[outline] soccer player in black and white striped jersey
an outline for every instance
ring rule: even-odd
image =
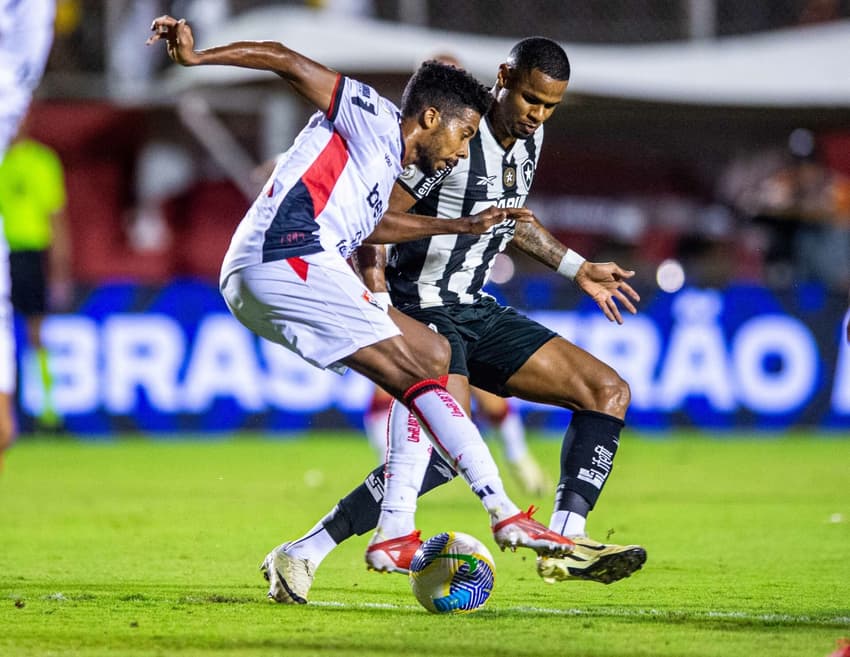
[[[506,221],[480,236],[438,236],[394,246],[385,261],[382,249],[358,253],[363,278],[372,291],[388,294],[397,308],[438,331],[450,341],[452,354],[447,387],[468,412],[471,385],[493,392],[567,408],[574,411],[562,443],[561,470],[549,527],[576,543],[573,553],[557,558],[543,557],[537,560],[537,572],[545,581],[590,580],[608,584],[630,575],[643,565],[647,554],[641,546],[604,544],[587,537],[586,520],[610,474],[631,395],[627,383],[610,367],[547,328],[500,304],[482,290],[496,255],[511,244],[570,279],[592,298],[609,320],[623,323],[619,305],[634,314],[638,295],[627,282],[635,274],[612,263],[593,263],[566,247],[536,220],[522,224]],[[402,174],[391,196],[390,209],[450,218],[491,206],[523,207],[532,184],[543,139],[543,125],[563,99],[570,75],[569,60],[560,45],[546,38],[533,37],[518,42],[500,68],[492,91],[495,101],[470,144],[469,158],[449,169],[429,175],[408,167]],[[411,478],[416,469],[408,464],[422,460],[422,442],[406,438],[417,426],[397,403],[391,416],[391,449],[387,466],[389,486],[385,485],[383,468],[376,469],[305,536],[283,548],[293,563],[299,562],[311,572],[340,541],[378,526],[370,551],[411,529],[414,518],[410,492],[422,494],[452,478],[452,468],[434,453],[421,479]],[[378,501],[384,499],[379,517]]]

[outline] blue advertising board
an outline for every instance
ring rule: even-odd
[[[70,431],[92,435],[132,429],[148,432],[261,430],[282,431],[338,427],[359,428],[373,385],[352,371],[342,377],[310,366],[285,349],[254,336],[231,317],[213,284],[182,280],[158,289],[123,284],[105,285],[91,292],[72,314],[52,316],[44,323],[43,338],[51,353],[55,404]],[[642,300],[639,315],[626,317],[624,326],[609,323],[589,299],[582,300],[573,310],[553,309],[550,279],[525,283],[520,308],[538,307],[527,313],[614,367],[629,382],[633,396],[627,423],[635,429],[661,429],[679,426],[719,429],[781,429],[802,425],[840,431],[850,430],[850,349],[842,337],[847,316],[843,298],[813,285],[782,294],[758,286],[731,286],[722,290],[685,288],[674,295],[661,292]],[[20,407],[23,418],[37,414],[42,402],[34,360],[25,350],[20,355]],[[531,403],[519,404],[528,424],[562,431],[570,413]]]

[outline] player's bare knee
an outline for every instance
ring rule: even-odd
[[[597,408],[593,409],[611,415],[619,417],[624,417],[631,400],[631,395],[630,388],[627,382],[613,371],[600,382],[594,393]]]
[[[430,372],[429,376],[433,378],[444,375],[448,372],[451,356],[451,349],[448,341],[442,335],[436,334],[437,340],[434,340],[428,351],[427,366]]]
[[[435,378],[447,374],[451,356],[451,349],[447,339],[436,332],[427,331],[425,340],[417,339],[416,344],[412,346],[414,364],[422,378]]]

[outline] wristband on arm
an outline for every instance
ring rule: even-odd
[[[568,249],[562,258],[556,270],[559,274],[571,280],[573,280],[579,269],[586,259],[576,252],[570,249]]]

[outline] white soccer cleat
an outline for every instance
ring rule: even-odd
[[[643,547],[636,545],[623,546],[614,544],[603,544],[587,537],[572,537],[575,547],[571,553],[558,557],[540,556],[537,560],[537,573],[547,584],[559,581],[578,580],[595,581],[606,585],[628,577],[641,568],[646,561],[647,555]]]
[[[365,558],[368,570],[383,572],[397,572],[406,575],[409,571],[410,564],[416,551],[422,544],[420,531],[416,530],[404,536],[383,540],[376,540],[384,538],[377,532],[374,534],[366,551]]]
[[[540,556],[560,556],[572,551],[574,547],[572,540],[553,531],[531,517],[536,510],[534,506],[530,506],[527,511],[518,513],[492,526],[495,541],[503,551],[508,548],[515,552],[517,547],[526,547],[532,549]]]
[[[290,556],[284,551],[288,544],[282,544],[268,554],[260,566],[263,576],[269,583],[268,598],[278,603],[291,604],[306,604],[309,591],[313,582],[316,565],[309,560]]]
[[[550,487],[546,477],[543,471],[538,463],[530,453],[527,453],[519,459],[508,463],[509,469],[515,479],[520,485],[526,494],[540,496],[546,494]]]

